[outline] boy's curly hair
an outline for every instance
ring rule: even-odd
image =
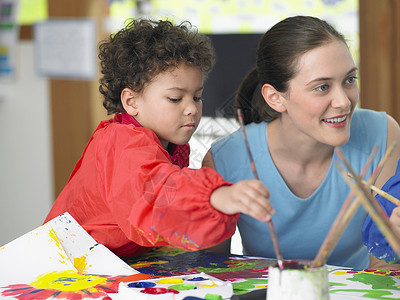
[[[159,74],[172,66],[177,66],[183,61],[199,67],[203,72],[205,76],[211,71],[215,60],[214,50],[208,37],[197,33],[189,22],[184,22],[179,25],[175,25],[170,21],[156,21],[145,19],[133,19],[125,27],[99,44],[99,50],[100,68],[103,75],[100,81],[99,91],[104,97],[103,104],[109,114],[124,112],[120,98],[121,93],[124,88],[129,88],[136,92],[141,92],[146,84]]]

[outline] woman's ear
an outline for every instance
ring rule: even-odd
[[[121,95],[121,102],[124,109],[128,114],[132,116],[136,116],[138,114],[137,97],[137,93],[136,93],[132,90],[128,88],[126,88],[122,90]]]
[[[261,88],[261,92],[264,99],[268,105],[276,111],[281,113],[285,111],[286,111],[286,106],[285,108],[284,101],[285,99],[283,95],[275,89],[272,85],[268,84],[264,84]]]

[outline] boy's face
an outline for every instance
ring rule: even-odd
[[[202,110],[203,75],[200,68],[183,63],[176,68],[174,67],[155,76],[152,81],[147,84],[142,92],[135,97],[136,112],[134,116],[137,121],[144,127],[151,129],[157,135],[166,150],[169,142],[179,145],[187,143],[190,139],[200,122]]]

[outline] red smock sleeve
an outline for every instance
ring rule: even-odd
[[[146,128],[140,128],[128,125],[117,125],[111,124],[93,136],[93,146],[88,149],[95,156],[100,192],[114,219],[128,239],[142,246],[147,247],[170,245],[191,250],[209,247],[219,243],[232,236],[235,230],[238,215],[226,215],[216,210],[211,206],[209,201],[211,193],[217,188],[224,185],[230,185],[215,171],[209,168],[194,169],[182,168],[172,164],[167,153],[157,141],[153,132]]]

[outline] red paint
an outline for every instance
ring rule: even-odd
[[[392,276],[400,276],[400,271],[391,271],[389,275]]]
[[[139,292],[149,294],[162,294],[171,293],[178,294],[179,292],[175,290],[171,289],[163,288],[156,288],[152,287],[148,288],[145,288]]]
[[[309,263],[306,262],[301,260],[285,260],[284,262],[283,260],[283,265],[284,269],[302,270],[309,268]],[[275,267],[279,267],[277,263],[275,266]]]
[[[116,280],[119,282],[128,282],[144,280],[155,278],[156,276],[151,275],[147,274],[140,273],[136,274],[135,274],[119,278],[119,279]]]

